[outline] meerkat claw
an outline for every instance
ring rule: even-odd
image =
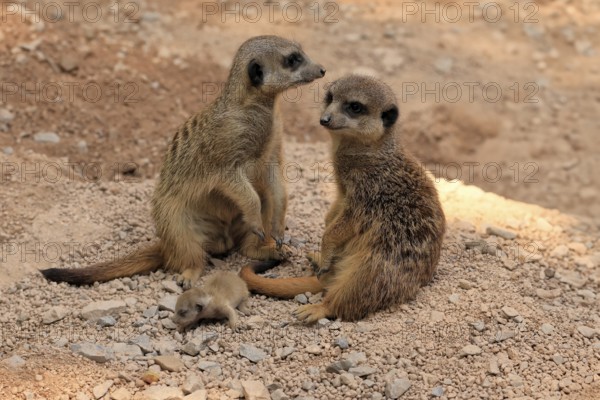
[[[191,281],[185,277],[181,275],[179,275],[176,280],[177,284],[183,288],[181,289],[187,290],[191,288],[192,286]]]
[[[264,242],[266,238],[264,231],[256,229],[252,229],[252,233],[253,233],[258,236],[262,243],[263,242]]]
[[[274,236],[276,235],[271,235],[271,236],[275,241],[277,250],[281,250],[281,249],[283,245],[283,238],[279,237]]]
[[[316,268],[313,265],[313,268],[315,268],[316,275],[318,277],[320,277],[325,274],[329,272],[331,270],[328,268]]]
[[[327,317],[327,310],[323,304],[310,304],[308,305],[300,306],[294,312],[295,317],[304,323],[309,324],[315,323],[320,319]]]

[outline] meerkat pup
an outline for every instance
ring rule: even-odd
[[[302,321],[311,323],[325,317],[354,321],[383,308],[414,298],[419,288],[432,280],[440,255],[445,228],[445,217],[433,183],[420,163],[401,147],[397,139],[399,111],[396,98],[391,88],[382,82],[370,77],[350,75],[333,82],[327,92],[320,122],[330,133],[332,138],[332,153],[337,189],[337,196],[325,218],[325,230],[322,238],[321,253],[311,257],[317,272],[316,276],[300,278],[270,279],[257,276],[255,272],[260,266],[244,267],[241,274],[251,291],[287,298],[306,291],[324,291],[323,303],[300,306],[294,314]]]
[[[160,240],[119,260],[110,261],[79,269],[47,269],[40,272],[50,281],[89,284],[156,270],[162,266],[167,270],[179,273],[178,282],[188,289],[201,275],[209,255],[225,254],[237,248],[246,256],[263,260],[284,258],[279,251],[284,234],[287,197],[282,171],[282,128],[277,103],[281,93],[288,88],[308,83],[324,76],[325,71],[322,66],[311,61],[297,43],[275,36],[257,36],[243,43],[235,55],[228,79],[220,96],[200,112],[189,118],[176,132],[169,146],[152,202],[152,214]]]
[[[175,314],[173,318],[174,323],[178,325],[179,330],[182,331],[194,325],[198,324],[201,320],[212,319],[227,319],[231,329],[236,329],[238,322],[238,317],[236,311],[238,308],[243,314],[248,314],[248,310],[246,302],[249,296],[249,292],[246,284],[236,273],[220,271],[208,276],[203,286],[199,288],[190,288],[177,298]]]

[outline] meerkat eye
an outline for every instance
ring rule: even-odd
[[[356,115],[358,115],[366,112],[366,109],[364,105],[359,102],[355,102],[348,103],[347,108],[351,114]]]
[[[287,57],[285,61],[286,66],[290,68],[293,68],[298,66],[299,65],[303,62],[303,58],[301,54],[297,53],[293,53]]]
[[[332,103],[333,99],[333,96],[331,92],[329,92],[331,91],[327,92],[325,99],[325,103],[328,105]]]
[[[187,310],[183,309],[179,310],[177,314],[182,317],[183,317],[187,314]]]

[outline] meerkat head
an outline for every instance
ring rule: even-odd
[[[390,87],[381,81],[372,77],[357,75],[348,75],[331,83],[327,89],[324,101],[324,109],[319,123],[326,128],[333,134],[353,138],[365,142],[371,142],[376,141],[392,131],[399,115],[399,111],[395,95]]]
[[[232,73],[236,70],[243,73],[245,86],[257,89],[263,93],[274,94],[282,92],[288,88],[308,83],[324,76],[326,71],[322,66],[312,61],[304,52],[298,43],[276,36],[260,36],[249,39],[241,45],[235,57]]]
[[[209,307],[212,297],[200,288],[193,288],[186,291],[177,299],[175,313],[173,317],[173,322],[178,326],[180,330],[183,330],[203,319],[207,318],[210,313]]]

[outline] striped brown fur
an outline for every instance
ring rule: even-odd
[[[160,240],[157,245],[143,249],[122,259],[98,264],[82,269],[53,269],[41,271],[49,280],[78,284],[91,283],[150,271],[162,266],[167,270],[179,273],[179,282],[189,288],[202,274],[209,255],[227,253],[235,249],[252,258],[263,259],[282,259],[282,255],[273,244],[282,242],[287,199],[281,168],[276,168],[275,174],[268,174],[273,162],[282,167],[281,131],[277,103],[280,94],[288,88],[308,83],[323,76],[325,72],[321,66],[311,61],[297,43],[275,36],[258,36],[244,42],[235,55],[228,79],[220,96],[203,110],[188,119],[175,134],[167,152],[159,180],[152,201],[152,214]],[[251,180],[247,173],[254,164],[263,170],[258,179]],[[292,54],[300,55],[301,62],[292,64],[287,62]]]
[[[370,313],[414,298],[420,287],[431,281],[437,268],[445,229],[445,217],[434,185],[419,162],[403,149],[398,140],[398,105],[393,91],[383,82],[369,77],[350,75],[333,82],[327,94],[321,122],[330,132],[332,139],[332,151],[338,195],[326,216],[320,256],[312,256],[318,267],[317,277],[270,279],[257,276],[251,267],[245,267],[241,273],[251,291],[287,298],[308,291],[324,290],[323,303],[301,306],[296,312],[297,317],[308,324],[325,317],[338,318],[349,321],[362,319]]]

